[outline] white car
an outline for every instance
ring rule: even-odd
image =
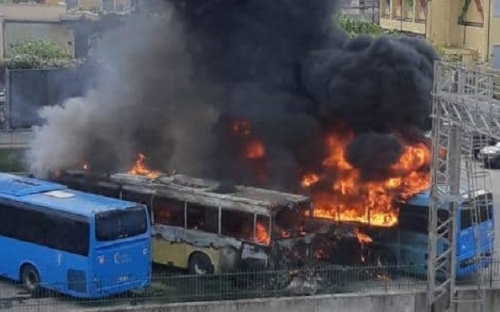
[[[478,159],[483,160],[485,160],[493,158],[498,155],[500,155],[500,142],[492,146],[488,146],[483,148],[479,151],[478,158]]]

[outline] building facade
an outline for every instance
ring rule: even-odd
[[[367,22],[378,23],[380,17],[378,0],[342,0],[339,5],[341,14],[345,15],[353,19],[365,21]]]
[[[21,3],[19,4],[0,4],[0,59],[11,57],[10,53],[14,45],[19,42],[36,39],[48,40],[72,51],[74,50],[74,38],[73,31],[63,23],[63,18],[67,12],[65,4],[56,4],[52,5],[42,4]]]
[[[102,12],[107,12],[122,11],[130,8],[133,1],[131,0],[65,0],[64,2],[66,3],[69,9],[77,8],[83,10],[95,11]]]
[[[446,52],[459,55],[465,60],[489,62],[500,69],[500,0],[380,0],[380,26],[386,29],[392,29],[421,35],[437,45],[443,47]]]

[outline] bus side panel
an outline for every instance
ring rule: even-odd
[[[154,237],[153,240],[153,262],[159,264],[177,267],[177,268],[186,269],[188,268],[189,257],[195,252],[200,252],[208,256],[213,266],[216,273],[220,272],[220,251],[214,248],[206,247],[206,248],[194,246],[187,243],[182,243],[166,241],[165,239]]]
[[[45,288],[76,297],[88,298],[88,281],[90,277],[88,258],[86,257],[53,250],[53,251],[46,253],[46,261],[41,262],[40,267],[42,284],[43,283]],[[33,257],[34,261],[41,258]]]
[[[174,266],[180,268],[187,268],[188,259],[188,255],[186,253],[186,243],[171,242],[164,239],[163,238],[153,237],[152,241],[153,257],[153,262],[159,264]]]
[[[68,269],[79,271],[86,274],[88,270],[88,262],[86,257],[71,254],[54,250],[44,247],[8,238],[2,237],[0,241],[3,248],[0,264],[0,269],[1,275],[8,278],[16,281],[20,281],[21,267],[26,264],[31,265],[37,270],[41,280],[42,285],[46,288],[58,291],[62,293],[78,296],[85,295],[81,293],[76,293],[68,288]]]
[[[27,247],[25,243],[20,242],[16,240],[4,237],[0,237],[0,245],[2,246],[2,250],[0,258],[0,274],[4,277],[17,281],[21,280],[20,279],[20,268],[22,264],[26,262],[30,262],[30,260],[23,258],[22,254],[26,254],[26,250],[34,247]]]
[[[241,256],[242,242],[237,239],[218,235],[213,233],[204,232],[197,230],[190,230],[173,226],[153,225],[153,262],[160,264],[171,265],[181,268],[188,268],[190,256],[195,252],[199,252],[205,254],[209,259],[216,273],[223,271],[231,271],[238,262]]]
[[[425,265],[427,261],[428,243],[428,235],[421,234],[417,233],[412,233],[401,231],[400,235],[401,243],[401,260],[399,264],[404,265]],[[424,270],[424,268],[421,269]]]

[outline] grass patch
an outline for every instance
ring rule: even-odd
[[[27,170],[23,161],[26,149],[22,148],[17,148],[15,149],[0,149],[0,172],[22,172]]]

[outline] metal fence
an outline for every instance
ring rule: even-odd
[[[331,266],[315,269],[237,273],[206,276],[197,276],[177,274],[156,273],[152,281],[151,286],[146,289],[95,300],[74,299],[51,291],[45,291],[33,297],[23,290],[23,286],[5,281],[0,284],[0,310],[19,311],[56,311],[83,310],[107,307],[122,308],[134,306],[139,307],[150,304],[166,304],[170,303],[261,298],[274,298],[290,296],[303,296],[321,294],[350,293],[384,293],[399,290],[407,290],[424,291],[426,286],[426,278],[406,272],[419,271],[426,268],[419,266],[363,267],[350,267]],[[486,284],[491,287],[500,286],[500,261],[496,261],[485,270]],[[466,279],[457,281],[459,285],[468,285],[471,281]]]

